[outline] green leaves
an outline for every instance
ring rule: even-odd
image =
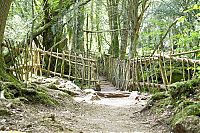
[[[183,23],[185,21],[186,17],[184,16],[182,16],[178,18],[178,23]]]
[[[200,5],[194,4],[196,5],[192,5],[194,6],[190,8],[189,9],[184,11],[184,13],[186,13],[190,12],[194,10],[200,10]]]

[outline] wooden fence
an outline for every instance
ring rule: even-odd
[[[79,84],[88,86],[93,85],[94,85],[96,81],[97,83],[99,78],[98,75],[97,61],[94,59],[90,58],[87,54],[81,53],[78,54],[74,52],[63,50],[61,53],[57,48],[54,52],[51,48],[48,52],[44,49],[25,47],[26,48],[19,47],[19,45],[16,47],[8,41],[5,41],[6,45],[9,51],[9,53],[13,63],[13,65],[9,68],[8,69],[12,71],[17,78],[23,81],[28,81],[33,75],[37,75],[50,77],[53,76],[57,76],[69,79],[70,80],[74,80],[79,83]]]
[[[199,50],[185,52],[174,54],[170,54],[166,55],[162,53],[153,56],[145,57],[137,57],[132,59],[122,60],[114,58],[110,55],[104,55],[97,59],[93,56],[89,54],[77,53],[70,51],[63,50],[62,52],[57,49],[52,49],[48,50],[25,46],[23,48],[20,44],[14,45],[10,41],[6,41],[5,43],[10,55],[12,63],[8,69],[12,71],[19,80],[28,81],[30,77],[34,75],[47,76],[57,76],[77,81],[82,85],[86,85],[88,86],[93,85],[97,82],[99,82],[99,74],[107,77],[107,79],[113,83],[116,87],[122,90],[147,89],[151,90],[152,87],[157,88],[163,89],[167,89],[167,86],[173,83],[192,79],[198,77],[200,70],[200,61],[198,56]]]
[[[132,59],[122,60],[115,58],[114,58],[110,55],[105,55],[101,60],[101,67],[100,72],[102,75],[106,75],[109,81],[110,81],[118,88],[122,90],[146,89],[155,88],[163,89],[167,89],[167,86],[173,83],[183,81],[190,80],[190,79],[198,77],[198,75],[197,71],[199,71],[200,60],[197,59],[197,54],[200,50],[194,50],[196,51],[192,51],[175,54],[166,55],[162,54],[155,55],[151,57],[137,57]],[[191,58],[188,58],[184,55],[189,54],[190,54]]]

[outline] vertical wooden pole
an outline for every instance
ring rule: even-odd
[[[194,61],[194,65],[193,76],[192,78],[195,78],[196,68],[196,63]],[[194,52],[195,59],[196,61],[197,56],[196,52],[195,54]]]
[[[149,93],[150,91],[150,87],[149,74],[150,76],[149,71],[150,71],[147,66],[147,60],[149,59],[144,58],[145,62],[146,75],[146,79],[148,84]]]
[[[184,82],[186,80],[185,77],[185,70],[184,66],[185,68],[184,63],[184,59],[182,59],[182,66],[183,78]]]
[[[99,75],[99,68],[96,60],[95,64],[96,72],[96,79],[99,83],[100,82]]]
[[[92,62],[89,61],[88,64],[88,86],[90,89],[91,83],[91,70]]]
[[[130,79],[131,65],[131,61],[132,60],[128,59],[128,67],[127,72],[126,76],[127,74],[126,79],[126,83],[125,90],[127,90],[129,83]]]
[[[81,88],[83,89],[84,82],[85,78],[85,63],[82,55],[81,59],[82,63],[82,79]]]
[[[149,67],[150,72],[149,70],[151,81],[151,82],[153,85],[152,87],[154,87],[154,85],[153,74],[153,70],[151,62],[152,63],[151,57],[150,59],[150,55],[149,57],[149,61],[150,69]]]
[[[45,50],[45,46],[44,49],[42,52],[42,71],[44,69],[45,61],[45,53],[46,55]]]
[[[77,53],[75,51],[75,82],[77,79],[77,70],[78,72],[77,67]]]
[[[163,61],[164,67],[163,65],[164,73],[166,80],[167,85],[168,85],[168,81],[166,69],[166,61],[164,55],[164,51],[163,54]]]
[[[157,62],[159,62],[159,61],[157,61],[158,60],[153,57],[153,68],[154,68],[154,72],[155,72],[155,80],[156,80],[156,82],[157,84],[160,83],[158,82],[157,68],[155,67],[155,64],[157,64]],[[159,64],[159,63],[158,64]],[[159,68],[158,68],[159,69]]]
[[[161,55],[160,53],[159,60],[159,65],[162,78],[164,86],[165,85],[166,87],[167,83],[166,76],[164,71],[163,64],[161,57]]]
[[[172,73],[173,75],[172,68],[172,58],[171,53],[173,52],[170,52],[170,77],[169,84],[173,83],[172,82]]]
[[[57,59],[56,57],[56,60],[54,70],[54,77],[57,71],[58,58]],[[58,57],[58,47],[56,50],[56,54],[57,56]]]
[[[68,55],[69,57],[69,79],[70,81],[71,73],[71,52],[70,50]]]
[[[28,83],[28,81],[27,83],[28,79],[28,73],[29,75],[28,66],[28,45],[26,40],[25,54],[24,58],[25,56],[25,63],[26,67],[25,71],[25,75],[26,87]]]
[[[138,66],[138,61],[139,63],[138,58],[137,56],[135,64],[135,77],[138,90],[139,88],[140,90],[140,86],[138,82],[139,82],[138,72],[139,70],[137,69],[141,66]]]
[[[143,89],[145,89],[145,85],[144,84],[145,82],[143,69],[142,64],[142,57],[140,57],[140,67],[142,75],[143,85]]]
[[[189,61],[187,59],[187,68],[188,72],[187,70],[188,74],[188,80],[190,80],[190,70]]]
[[[53,49],[51,47],[51,53],[49,59],[48,66],[48,70],[47,75],[49,78],[50,74],[50,68],[52,55],[52,51]]]
[[[132,61],[132,70],[131,74],[132,78],[131,81],[132,79],[133,90],[135,86],[135,58],[134,58],[130,61]]]
[[[39,66],[40,76],[42,76],[41,61],[41,54],[38,49],[37,47],[38,58],[38,62]]]
[[[62,54],[62,58],[61,71],[61,76],[63,79],[64,71],[65,67],[64,69],[65,61],[65,52],[64,50]]]

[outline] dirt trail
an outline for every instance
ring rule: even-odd
[[[71,99],[67,97],[61,97],[59,90],[55,90],[49,89],[49,94],[58,99],[62,106],[56,107],[52,107],[41,105],[35,105],[25,104],[22,106],[16,106],[11,109],[13,113],[10,117],[0,116],[0,130],[8,131],[12,130],[26,132],[31,132],[38,133],[43,132],[47,133],[62,132],[66,133],[71,132],[83,133],[100,132],[120,132],[143,133],[168,133],[165,127],[161,125],[161,124],[157,118],[149,112],[139,113],[139,112],[144,106],[145,100],[135,100],[135,95],[127,97],[121,98],[101,98],[101,100],[94,100],[89,103],[85,101],[78,103]],[[101,92],[117,92],[116,88],[112,86],[109,82],[103,81]]]
[[[144,133],[163,133],[167,132],[166,130],[153,115],[149,112],[139,113],[139,112],[143,107],[144,109],[144,104],[146,103],[147,99],[145,101],[141,101],[135,100],[135,97],[128,96],[130,97],[120,98],[103,98],[99,101],[93,101],[92,104],[84,103],[81,104],[80,113],[76,118],[76,124],[73,128],[77,131],[90,132],[123,132]],[[108,82],[103,79],[102,79],[101,83],[102,93],[107,92],[115,93],[118,90]],[[131,104],[126,104],[126,102],[128,102]],[[132,100],[132,102],[129,101]]]

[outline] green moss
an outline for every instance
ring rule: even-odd
[[[29,102],[34,103],[39,103],[49,105],[58,105],[58,102],[47,94],[48,93],[37,91],[36,89],[32,89],[22,88],[22,96],[26,98]]]
[[[173,84],[169,86],[170,94],[172,98],[172,99],[177,100],[181,98],[182,97],[188,97],[192,94],[194,94],[196,89],[200,84],[200,79],[193,79],[193,80],[182,82],[178,82]]]
[[[0,116],[7,116],[11,115],[11,113],[8,109],[0,108]]]
[[[5,98],[9,99],[13,99],[17,97],[21,96],[21,88],[19,84],[16,84],[11,82],[7,82],[3,84],[2,87],[4,91],[5,89]]]
[[[70,97],[72,96],[67,93],[63,93],[65,92],[61,93],[58,93],[58,97],[59,96],[63,98],[72,98]]]
[[[33,103],[39,103],[49,105],[57,105],[58,103],[57,101],[50,96],[48,95],[47,90],[43,87],[41,87],[37,85],[33,84],[29,84],[27,88],[25,88],[25,85],[22,85],[22,87],[18,84],[16,84],[12,82],[7,82],[1,85],[2,90],[5,90],[5,94],[4,92],[5,98],[10,99],[15,99],[20,98],[22,99],[24,96],[24,98],[28,100],[21,100],[27,102],[27,101]]]
[[[184,100],[179,100],[178,102],[177,100],[177,104],[176,102],[177,106],[175,110],[177,112],[179,112],[186,107],[190,105],[195,104],[194,102],[189,100],[186,100],[182,101]]]
[[[183,133],[187,132],[185,133],[200,133],[200,117],[196,116],[188,116],[182,119],[174,125],[173,126],[172,128],[174,133],[178,132],[181,133],[185,132]]]
[[[168,96],[169,98],[169,94],[165,92],[158,92],[154,94],[153,95],[151,98],[151,100],[155,101],[167,98]]]
[[[176,114],[172,120],[172,124],[174,125],[178,123],[184,119],[188,116],[193,116],[191,115],[198,116],[200,117],[200,102],[193,104],[188,106],[184,108],[179,112]]]
[[[58,86],[57,88],[55,84],[50,84],[49,83],[48,88],[56,90],[58,90]]]

